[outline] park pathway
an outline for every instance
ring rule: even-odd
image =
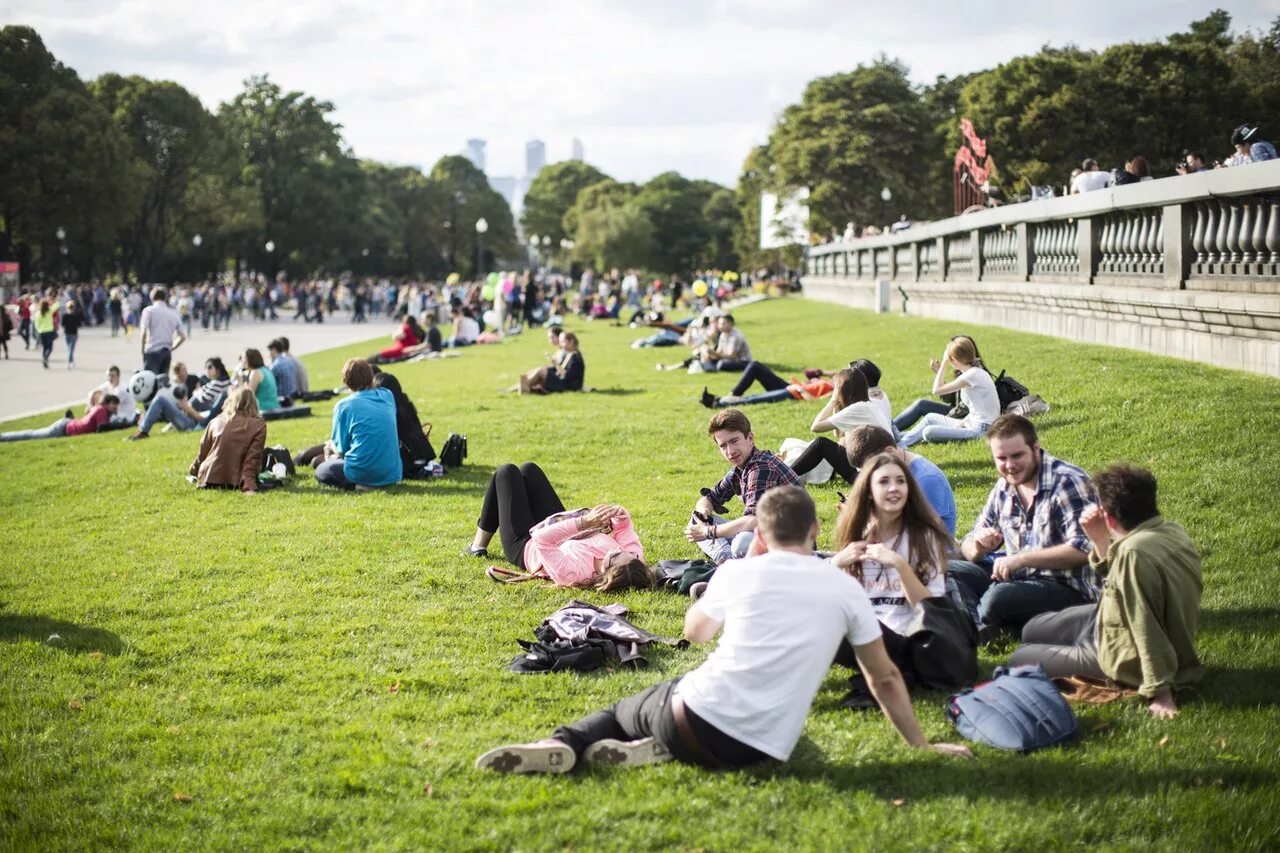
[[[22,339],[15,333],[9,342],[10,360],[0,359],[0,421],[72,407],[80,414],[91,389],[104,381],[107,367],[117,364],[126,377],[141,367],[140,333],[111,338],[109,326],[82,327],[77,346],[75,368],[67,369],[65,340],[59,335],[48,370],[42,368],[38,343],[24,352]],[[192,337],[175,352],[173,360],[185,362],[193,372],[203,372],[204,361],[211,356],[220,356],[232,371],[240,354],[246,347],[257,347],[266,358],[267,342],[281,334],[289,339],[291,352],[297,356],[375,338],[389,339],[396,326],[382,318],[373,318],[369,323],[356,325],[349,322],[349,314],[339,313],[320,325],[286,320],[259,322],[248,318],[233,322],[229,331],[212,331],[194,327]]]

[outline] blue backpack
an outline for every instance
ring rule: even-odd
[[[945,712],[960,735],[968,739],[999,748],[1027,752],[1064,743],[1077,735],[1078,725],[1070,707],[1039,664],[1014,667],[996,667],[991,680],[951,696]]]

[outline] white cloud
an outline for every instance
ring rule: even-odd
[[[521,174],[525,140],[535,136],[547,142],[549,160],[565,159],[573,136],[583,139],[589,161],[621,179],[642,180],[668,169],[732,184],[750,145],[763,141],[778,110],[799,97],[807,80],[869,61],[881,52],[905,60],[917,81],[991,66],[1048,42],[1098,48],[1119,40],[1158,38],[1208,13],[1202,4],[1148,0],[1119,4],[1090,0],[1059,6],[990,0],[871,3],[833,0],[652,0],[643,4],[617,0],[483,0],[391,4],[362,0],[265,4],[242,0],[206,3],[189,0],[7,0],[0,22],[33,25],[58,57],[88,79],[109,70],[175,80],[196,93],[211,108],[235,95],[246,76],[265,72],[281,84],[333,102],[348,141],[359,156],[429,167],[440,155],[459,152],[469,136],[487,139],[490,174]],[[1276,13],[1277,0],[1254,0],[1231,8],[1236,27],[1264,27]]]

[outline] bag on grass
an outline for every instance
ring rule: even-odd
[[[991,680],[949,698],[946,709],[947,717],[962,737],[999,748],[1027,752],[1061,744],[1075,737],[1079,725],[1066,701],[1039,664],[1014,667],[996,667]]]
[[[461,466],[467,455],[467,437],[454,432],[449,434],[439,454],[439,460],[447,469]]]
[[[1010,405],[1027,396],[1030,392],[1026,387],[1011,377],[1007,376],[1006,371],[1002,370],[999,376],[995,378],[994,382],[998,397],[1001,411],[1005,411]]]
[[[977,633],[968,615],[960,610],[951,600],[943,596],[926,598],[914,607],[907,634],[910,668],[921,685],[930,689],[953,690],[972,684],[978,677],[977,647]]]
[[[276,463],[284,465],[288,477],[296,474],[295,462],[287,449],[280,445],[273,447],[267,447],[263,449],[261,469],[262,472],[270,472]]]
[[[512,671],[520,673],[532,673],[570,671],[586,672],[601,668],[609,660],[616,659],[614,643],[600,639],[585,639],[576,641],[554,640],[548,642],[516,640],[524,651],[513,659],[508,668]]]

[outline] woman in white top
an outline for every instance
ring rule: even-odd
[[[817,414],[811,426],[812,431],[818,434],[835,430],[837,441],[820,435],[790,464],[798,477],[807,474],[822,461],[827,461],[838,474],[852,484],[857,474],[848,461],[847,454],[839,440],[846,433],[859,426],[868,425],[892,431],[887,408],[870,399],[868,379],[861,370],[850,367],[837,371],[832,378],[833,388],[831,396],[826,405]]]
[[[945,571],[949,552],[954,548],[954,541],[907,468],[889,454],[879,454],[863,464],[849,500],[842,506],[836,527],[836,546],[840,549],[831,561],[859,581],[866,591],[884,631],[887,646],[894,647],[907,633],[914,607],[926,598],[945,596]]]
[[[937,366],[932,391],[935,396],[959,392],[961,400],[968,410],[966,417],[959,419],[936,413],[926,414],[908,431],[903,434],[899,442],[902,447],[910,447],[922,441],[937,443],[968,440],[982,436],[1001,413],[998,394],[993,380],[981,362],[971,339],[958,336],[949,343],[943,359]],[[958,374],[947,382],[946,373],[951,366]]]

